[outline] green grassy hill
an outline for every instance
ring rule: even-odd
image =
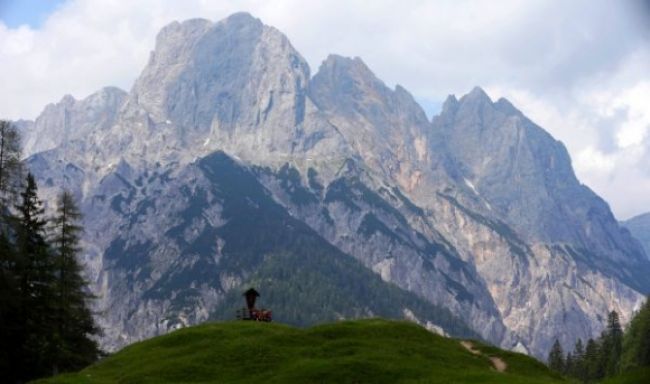
[[[615,377],[605,379],[601,384],[637,384],[650,383],[650,367],[645,367],[641,368],[638,368]]]
[[[176,331],[172,333],[134,344],[78,373],[59,376],[38,383],[306,383],[550,383],[562,383],[564,379],[550,371],[541,363],[529,357],[472,342],[477,353],[473,353],[462,346],[458,340],[437,336],[412,323],[373,319],[341,322],[301,329],[275,323],[236,322],[210,323]],[[499,357],[507,366],[504,372],[497,372],[490,357]]]

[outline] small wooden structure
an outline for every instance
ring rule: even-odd
[[[265,309],[256,309],[255,306],[256,299],[261,295],[253,288],[249,288],[244,294],[246,300],[247,308],[243,308],[237,311],[237,320],[248,320],[268,322],[272,322],[272,311]]]

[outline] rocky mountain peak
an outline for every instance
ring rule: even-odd
[[[380,80],[359,57],[349,58],[336,55],[329,55],[327,59],[323,62],[310,84],[310,95],[312,99],[320,108],[349,116],[360,114],[377,128],[388,130],[395,127],[395,119],[406,118],[416,125],[426,122],[426,115],[408,91],[398,84],[393,91],[384,82]]]
[[[480,115],[488,117],[492,117],[496,109],[493,102],[487,93],[480,87],[476,86],[467,94],[461,97],[458,102],[458,114],[463,117],[476,116]]]
[[[309,94],[311,99],[352,146],[363,159],[385,175],[395,180],[406,190],[413,190],[421,180],[420,165],[429,159],[427,136],[429,122],[423,110],[407,90],[400,86],[391,89],[377,77],[360,58],[348,58],[331,54],[322,64],[310,83]]]
[[[459,119],[469,119],[470,121],[463,125],[467,128],[473,127],[475,128],[483,126],[482,121],[486,118],[490,120],[495,118],[501,119],[511,115],[514,107],[508,108],[506,104],[512,105],[505,100],[494,103],[489,96],[481,87],[475,86],[470,92],[457,99],[455,95],[449,95],[443,104],[441,113],[433,118],[434,126],[443,127],[456,127],[455,121]],[[494,126],[499,126],[503,124],[497,124]]]
[[[52,107],[56,108],[58,106],[70,106],[74,104],[77,100],[71,95],[66,93],[58,103],[54,104],[51,104],[47,107]]]
[[[26,156],[50,149],[88,135],[98,129],[108,129],[114,122],[118,111],[124,103],[127,97],[127,92],[115,87],[106,87],[78,101],[72,95],[66,95],[57,103],[47,105],[39,117],[33,122],[26,121],[21,123],[26,129],[25,140],[23,149]]]
[[[487,94],[478,86],[457,102],[449,98],[440,115],[434,119],[434,124],[442,133],[452,155],[460,166],[465,178],[471,181],[480,195],[490,201],[491,206],[510,218],[513,225],[523,233],[548,235],[562,225],[556,225],[555,220],[561,221],[558,216],[551,215],[548,206],[558,204],[553,195],[562,195],[559,189],[572,188],[581,189],[572,169],[569,156],[564,146],[539,127],[524,117],[505,98],[493,103]],[[542,231],[538,225],[547,220]]]
[[[458,100],[455,95],[448,95],[448,96],[443,104],[442,109],[442,114],[446,114],[454,110],[458,105]]]
[[[456,114],[459,104],[459,102],[455,95],[450,94],[443,103],[440,114],[433,116],[432,121],[434,127],[441,127],[448,126],[453,120]]]
[[[502,97],[494,102],[490,97],[481,87],[475,86],[469,93],[463,96],[459,100],[453,95],[448,96],[444,104],[440,115],[446,117],[455,116],[459,109],[462,110],[460,114],[466,117],[470,115],[481,115],[495,117],[500,114],[503,117],[509,117],[516,116],[522,119],[526,119],[524,115],[508,100]]]
[[[351,58],[330,54],[323,62],[310,83],[310,96],[317,105],[325,109],[334,109],[338,112],[349,115],[357,111],[356,107],[366,93],[386,92],[387,88],[372,72],[360,58]]]
[[[156,39],[155,51],[158,51],[165,48],[165,47],[178,42],[177,37],[182,36],[190,37],[193,34],[202,33],[212,26],[212,22],[206,19],[197,18],[180,21],[174,21],[162,28],[157,34]]]
[[[261,20],[253,16],[247,12],[236,12],[221,21],[226,24],[235,25],[239,27],[255,25],[256,26],[263,26]]]
[[[495,104],[494,102],[494,107],[500,111],[501,112],[507,115],[519,115],[523,116],[523,114],[508,100],[502,97],[502,98],[497,99],[499,100]]]
[[[152,53],[148,64],[134,85],[132,95],[139,105],[149,112],[155,123],[167,121],[190,130],[208,131],[213,123],[232,127],[243,120],[248,121],[257,119],[257,111],[242,110],[238,106],[244,104],[267,102],[262,108],[267,107],[273,93],[276,98],[302,93],[309,77],[309,71],[306,62],[293,48],[286,37],[274,28],[266,26],[259,20],[245,13],[238,13],[216,23],[200,19],[194,19],[181,23],[175,22],[165,27],[158,36],[156,48]],[[268,113],[273,108],[271,102]]]
[[[625,249],[635,262],[641,261],[642,250],[617,225],[606,203],[578,181],[573,170],[569,154],[564,145],[524,116],[507,100],[501,99],[494,104],[481,88],[474,88],[468,95],[462,96],[455,108],[453,100],[434,121],[434,129],[441,132],[448,149],[464,178],[470,182],[476,195],[488,203],[492,213],[496,212],[527,241],[534,242],[570,243],[587,245],[587,249]],[[591,257],[607,259],[614,257],[612,253],[603,252],[598,256],[595,251]],[[634,276],[635,284],[643,285],[640,278]]]
[[[461,97],[461,102],[472,103],[470,102],[479,103],[491,103],[492,101],[487,93],[479,86],[475,86],[469,93]]]

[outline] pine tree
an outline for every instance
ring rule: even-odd
[[[16,263],[16,273],[20,295],[20,303],[22,326],[20,334],[22,349],[17,353],[22,353],[20,360],[24,364],[17,369],[24,374],[24,380],[42,376],[51,373],[51,363],[54,353],[52,342],[52,312],[54,279],[52,258],[45,237],[45,230],[46,222],[43,218],[42,202],[38,199],[36,183],[32,175],[28,173],[25,190],[21,194],[21,204],[15,207],[18,211],[16,233],[17,254]]]
[[[570,376],[574,374],[575,364],[575,360],[571,352],[569,352],[566,357],[565,362],[565,364],[563,372],[564,374]]]
[[[613,348],[611,340],[608,335],[606,328],[601,334],[601,336],[597,339],[597,343],[599,347],[598,362],[597,366],[598,368],[598,372],[596,378],[604,378],[606,374],[609,358]]]
[[[565,363],[564,358],[564,354],[561,346],[558,339],[556,339],[549,353],[548,360],[548,364],[551,369],[557,372],[564,372]]]
[[[585,370],[585,376],[586,382],[591,382],[600,379],[602,376],[601,372],[604,370],[601,367],[600,351],[600,347],[596,341],[590,338],[587,343],[585,350],[584,358]]]
[[[6,201],[13,191],[12,189],[13,183],[19,173],[21,153],[20,146],[20,137],[18,132],[15,127],[8,121],[0,120],[0,213],[6,214],[7,206]]]
[[[95,361],[99,354],[97,343],[91,339],[91,335],[96,335],[99,331],[94,322],[91,312],[88,307],[88,302],[92,297],[86,290],[87,283],[82,276],[82,269],[77,260],[80,249],[79,244],[79,236],[82,230],[78,223],[81,218],[81,214],[75,203],[72,195],[68,192],[63,192],[58,199],[58,206],[56,215],[53,221],[53,245],[55,249],[56,271],[56,325],[57,369],[64,371],[77,370]]]
[[[612,376],[618,373],[620,369],[620,361],[622,353],[623,332],[620,324],[619,317],[616,311],[611,311],[608,316],[608,323],[606,333],[604,338],[604,342],[607,346],[606,350],[603,351],[604,355],[605,371],[605,376]]]
[[[587,378],[586,366],[585,361],[585,353],[582,341],[579,337],[575,345],[573,354],[574,362],[573,372],[571,375],[576,378],[583,382],[586,382]]]

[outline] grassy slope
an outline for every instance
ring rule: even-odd
[[[181,330],[132,345],[77,374],[63,375],[40,383],[249,383],[253,382],[274,383],[536,383],[555,383],[564,382],[559,376],[551,372],[542,364],[526,356],[476,344],[484,355],[476,356],[464,349],[457,340],[437,336],[412,323],[372,319],[341,322],[301,329],[279,324],[240,322],[210,323]],[[505,373],[496,372],[488,359],[489,355],[501,357],[509,366]]]
[[[650,383],[650,367],[643,367],[645,368],[640,368],[615,377],[606,379],[601,383],[606,384],[637,384]]]

